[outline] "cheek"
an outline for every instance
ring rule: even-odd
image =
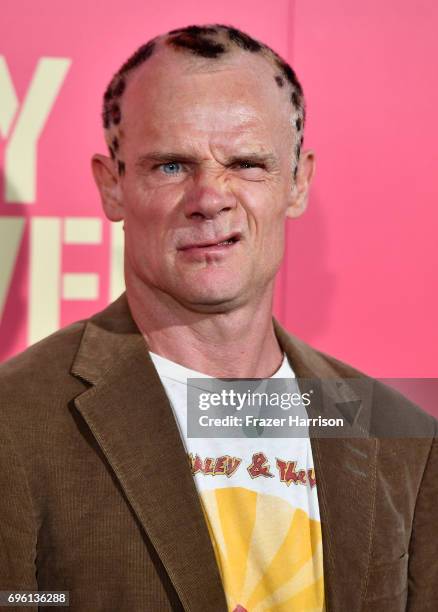
[[[262,268],[272,270],[277,268],[282,258],[284,252],[286,215],[285,217],[286,204],[282,190],[277,186],[274,188],[265,189],[263,195],[261,192],[253,193],[253,198],[247,200],[248,204],[246,211],[247,213],[249,229],[252,236],[254,247],[257,253],[255,259]]]
[[[147,255],[148,261],[161,260],[169,248],[172,228],[175,224],[173,214],[176,209],[174,203],[174,194],[162,189],[150,190],[145,190],[141,188],[137,188],[124,194],[125,218],[125,239],[129,244],[131,252]]]
[[[141,182],[138,181],[133,184],[124,186],[123,195],[123,202],[125,209],[125,217],[127,224],[135,225],[148,233],[152,233],[161,226],[163,216],[167,208],[165,198],[162,193],[160,198],[155,190],[145,189]]]
[[[284,225],[286,205],[284,195],[284,189],[280,182],[270,182],[247,184],[245,188],[235,189],[234,193],[244,209],[250,231],[254,233],[257,238],[263,241],[266,238],[281,235]]]

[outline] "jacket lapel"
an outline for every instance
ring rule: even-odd
[[[377,453],[377,440],[368,436],[371,390],[371,385],[363,379],[342,379],[341,371],[335,371],[323,356],[305,344],[290,336],[274,321],[277,337],[288,357],[297,377],[301,379],[317,379],[321,382],[321,413],[328,418],[345,417],[347,430],[342,437],[322,437],[322,430],[312,426],[309,430],[313,455],[321,520],[326,606],[328,612],[360,611],[365,591],[371,548],[375,498]],[[310,417],[317,417],[317,409],[308,408]],[[311,386],[315,383],[303,381],[304,385]]]
[[[76,407],[94,435],[120,483],[128,501],[156,550],[186,610],[192,612],[227,610],[226,601],[208,531],[183,444],[167,397],[148,353],[146,345],[131,317],[126,299],[123,295],[120,299],[87,323],[72,372],[93,386],[75,399]]]

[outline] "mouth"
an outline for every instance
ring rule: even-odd
[[[178,249],[182,251],[186,251],[196,249],[201,249],[210,250],[217,249],[228,248],[232,246],[241,240],[241,235],[238,233],[233,233],[233,234],[214,240],[192,243],[183,246]]]

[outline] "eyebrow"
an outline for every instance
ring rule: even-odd
[[[198,161],[196,157],[185,154],[174,152],[152,152],[139,156],[135,164],[138,167],[140,167],[147,163],[152,161],[164,163],[171,161],[177,160],[186,163],[194,163]]]
[[[199,159],[195,156],[176,152],[164,152],[152,151],[152,152],[139,156],[135,165],[138,167],[142,167],[147,163],[152,161],[164,163],[171,161],[178,161],[184,163],[199,163]],[[278,164],[278,160],[277,156],[271,153],[261,153],[243,152],[240,154],[231,156],[227,161],[227,165],[232,165],[239,162],[246,161],[253,163],[272,165]]]
[[[239,162],[246,161],[253,163],[263,164],[268,165],[274,165],[278,163],[278,157],[271,153],[249,153],[247,154],[243,153],[241,154],[232,156],[228,161],[229,164],[232,165]]]

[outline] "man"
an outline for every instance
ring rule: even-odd
[[[234,28],[217,26],[183,28],[161,36],[139,49],[118,71],[105,93],[103,119],[110,156],[94,155],[93,170],[107,218],[124,223],[126,294],[100,314],[58,332],[2,366],[1,420],[0,590],[70,591],[70,610],[117,612],[180,610],[222,612],[292,611],[437,610],[438,602],[436,547],[438,478],[434,420],[386,387],[376,384],[370,402],[357,402],[347,378],[370,381],[354,370],[289,336],[272,318],[273,283],[284,252],[284,222],[303,213],[314,168],[313,152],[302,150],[304,99],[294,71],[270,49]],[[186,393],[191,378],[251,378],[336,380],[323,395],[332,414],[345,415],[350,436],[326,438],[310,427],[311,436],[290,439],[255,437],[194,439],[188,435]],[[385,432],[402,419],[412,438],[375,437],[379,419]]]

